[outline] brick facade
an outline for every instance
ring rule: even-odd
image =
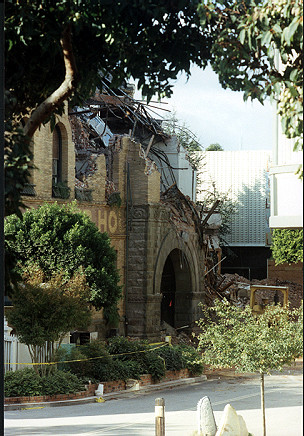
[[[96,171],[85,180],[92,191],[92,201],[78,201],[79,208],[87,213],[100,230],[109,234],[113,246],[117,253],[117,266],[120,272],[123,296],[119,306],[121,321],[118,330],[119,334],[159,340],[161,327],[162,276],[165,263],[169,256],[174,267],[176,287],[175,300],[174,327],[190,325],[198,318],[198,304],[203,298],[203,280],[200,271],[203,264],[203,252],[198,242],[198,237],[193,226],[184,225],[188,235],[186,239],[182,238],[181,233],[171,219],[170,210],[165,203],[160,201],[160,174],[146,158],[140,144],[134,141],[127,135],[119,137],[113,158],[112,179],[118,189],[122,202],[121,206],[109,206],[106,201],[105,188],[107,174],[105,156],[100,154],[95,161]],[[33,172],[32,180],[35,186],[36,197],[23,197],[29,207],[36,207],[44,201],[51,202],[66,203],[74,200],[75,160],[75,153],[70,126],[67,115],[63,115],[58,122],[62,140],[62,153],[63,175],[72,192],[68,200],[52,198],[52,134],[49,125],[44,126],[34,135],[34,163],[37,168]],[[94,311],[92,324],[88,330],[98,332],[98,337],[104,339],[107,333],[101,311]],[[127,200],[127,189],[130,193]]]

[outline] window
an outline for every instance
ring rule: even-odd
[[[62,141],[61,132],[59,126],[55,126],[55,128],[53,134],[53,145],[52,166],[52,180],[53,186],[62,181]]]

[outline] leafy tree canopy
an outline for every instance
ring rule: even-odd
[[[278,113],[281,117],[283,133],[289,138],[296,138],[296,149],[302,149],[303,121],[303,90],[302,86],[303,78],[303,0],[246,0],[242,1],[234,0],[204,0],[199,7],[202,26],[207,26],[213,34],[215,40],[211,51],[211,64],[214,70],[218,74],[221,85],[225,88],[244,92],[244,98],[258,99],[262,103],[268,97],[278,102]]]
[[[177,77],[178,72],[183,70],[190,74],[190,63],[194,62],[201,66],[205,66],[209,58],[211,37],[201,29],[197,10],[198,0],[171,2],[163,0],[156,2],[143,0],[114,2],[109,0],[93,1],[40,0],[39,2],[23,2],[21,9],[18,1],[7,1],[5,26],[7,51],[6,78],[6,87],[16,99],[14,113],[24,115],[29,113],[53,93],[60,85],[71,87],[70,93],[74,93],[73,103],[82,104],[83,100],[95,92],[96,86],[100,86],[100,75],[104,76],[111,75],[113,86],[118,86],[131,77],[139,79],[139,85],[144,95],[150,97],[155,93],[170,95],[172,85],[168,81]],[[67,73],[72,83],[64,83]]]
[[[264,375],[272,370],[282,370],[284,365],[293,363],[294,359],[302,355],[303,349],[303,303],[299,309],[290,310],[286,307],[271,305],[266,307],[264,313],[255,318],[249,305],[244,310],[232,305],[226,300],[216,300],[213,307],[203,307],[203,318],[198,322],[203,332],[198,335],[199,348],[202,352],[203,362],[215,368],[234,368],[240,372],[260,372],[261,390],[261,406],[263,414],[263,436],[266,436]]]
[[[276,265],[284,263],[293,264],[291,263],[303,262],[303,229],[274,229],[272,235],[272,243],[271,247],[272,255],[275,261]]]
[[[224,151],[224,150],[220,144],[216,143],[212,144],[210,144],[206,149],[206,151]]]
[[[291,310],[278,306],[267,306],[264,313],[255,318],[249,306],[244,310],[232,305],[226,301],[215,300],[214,307],[209,308],[203,307],[203,318],[198,322],[203,332],[198,336],[199,342],[199,347],[203,352],[203,359],[205,363],[217,368],[228,368],[233,367],[242,372],[253,372],[268,373],[272,370],[281,370],[285,364],[289,364],[302,354],[303,340],[303,327],[302,323],[303,317],[303,306],[299,309]]]
[[[90,292],[83,274],[77,272],[68,280],[64,278],[62,273],[55,274],[50,280],[43,284],[44,276],[42,271],[37,268],[32,267],[23,274],[23,283],[18,283],[18,292],[14,293],[12,298],[13,306],[7,313],[7,318],[9,323],[14,329],[21,342],[27,345],[33,362],[38,363],[40,352],[46,348],[46,362],[52,362],[56,351],[55,343],[57,340],[59,347],[65,335],[73,328],[87,328],[91,318],[91,313],[88,306],[88,302],[90,297]],[[43,373],[51,368],[45,365],[41,368]]]
[[[106,233],[100,233],[95,225],[88,216],[76,209],[75,205],[60,206],[55,202],[54,204],[45,204],[37,208],[26,211],[21,219],[15,215],[7,217],[4,228],[7,248],[11,256],[15,256],[17,263],[14,269],[21,274],[27,269],[37,265],[42,270],[46,281],[50,280],[55,273],[63,272],[65,278],[69,279],[77,272],[82,271],[90,290],[89,302],[98,310],[104,308],[104,315],[107,320],[117,320],[117,302],[121,295],[121,289],[119,285],[119,274],[115,266],[116,254],[110,243],[110,239]]]

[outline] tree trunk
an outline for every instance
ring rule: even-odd
[[[69,24],[64,30],[60,41],[64,58],[65,70],[65,78],[62,84],[46,99],[33,111],[24,128],[24,134],[30,138],[32,138],[35,132],[43,122],[47,120],[60,106],[65,100],[67,100],[75,89],[77,74],[76,64],[73,52],[72,45],[71,27]]]
[[[266,427],[265,410],[265,399],[264,382],[264,373],[262,372],[260,373],[261,387],[261,407],[262,411],[263,427],[263,436],[266,436]]]
[[[33,364],[34,362],[33,368],[38,375],[39,373],[39,369],[38,365],[36,365],[38,362],[37,354],[37,350],[36,346],[31,345],[27,344],[28,348],[32,361]]]

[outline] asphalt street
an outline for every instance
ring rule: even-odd
[[[56,407],[43,407],[38,404],[29,408],[25,406],[23,410],[9,411],[5,412],[5,436],[52,435],[68,435],[91,436],[96,435],[123,436],[155,436],[154,413],[155,398],[161,397],[165,399],[165,416],[166,436],[191,436],[197,428],[197,417],[196,406],[200,398],[206,396],[210,398],[216,421],[219,424],[225,405],[230,403],[245,420],[248,430],[255,436],[260,436],[262,432],[262,417],[260,407],[260,385],[258,377],[242,378],[217,378],[190,385],[160,390],[156,392],[136,392],[125,394],[120,398],[98,403]],[[303,387],[302,370],[290,371],[265,377],[266,415],[267,436],[302,436],[303,419],[302,414],[302,399]]]

